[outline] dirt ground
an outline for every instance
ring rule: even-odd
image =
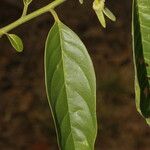
[[[62,21],[75,31],[81,38],[88,49],[93,61],[95,67],[97,78],[97,104],[98,126],[99,126],[98,135],[96,143],[96,150],[150,150],[150,129],[143,119],[137,112],[135,106],[133,81],[134,77],[133,66],[131,40],[131,33],[130,29],[131,23],[131,1],[129,0],[122,1],[118,0],[114,0],[107,2],[107,6],[113,11],[117,18],[117,22],[113,23],[108,20],[106,29],[102,29],[94,13],[91,9],[91,1],[85,0],[85,5],[79,6],[78,1],[69,0],[58,9],[58,13]],[[16,53],[5,38],[0,39],[0,150],[58,150],[55,132],[52,118],[50,112],[46,96],[44,82],[43,59],[44,45],[47,34],[53,22],[53,20],[50,14],[46,14],[19,27],[10,33],[16,33],[23,38],[24,44],[25,45],[24,52],[20,54]],[[1,0],[0,5],[0,28],[20,17],[22,8],[18,0]],[[48,4],[49,0],[34,0],[32,5],[30,11],[34,10]]]

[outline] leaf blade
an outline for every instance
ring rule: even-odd
[[[149,81],[150,73],[150,38],[147,38],[149,34],[150,36],[150,31],[148,28],[150,21],[150,9],[147,7],[150,6],[148,1],[133,0],[133,21],[132,25],[133,43],[133,54],[135,73],[135,87],[136,103],[137,109],[140,113],[149,123],[148,118],[150,118],[150,79]]]
[[[83,44],[77,36],[77,35],[61,22],[58,23],[56,22],[50,31],[47,39],[45,53],[45,73],[47,92],[48,97],[51,108],[53,113],[58,136],[59,144],[62,150],[73,150],[80,149],[93,150],[96,136],[97,129],[96,120],[96,110],[95,103],[96,95],[95,93],[96,89],[95,80],[95,76],[92,63],[90,58]]]
[[[17,52],[22,52],[23,50],[23,45],[22,41],[20,37],[14,34],[7,34],[7,36],[11,44]]]
[[[83,4],[83,0],[79,0],[80,4]]]
[[[34,0],[23,0],[24,5],[28,5]]]
[[[104,7],[103,11],[106,16],[111,20],[114,21],[116,21],[116,18],[114,14],[106,7]]]
[[[97,16],[98,19],[103,27],[106,28],[106,23],[104,15],[102,10],[95,10],[95,12]]]

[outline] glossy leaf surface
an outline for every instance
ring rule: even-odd
[[[45,73],[47,93],[49,101],[54,118],[60,147],[61,150],[94,150],[94,145],[97,131],[96,112],[96,86],[95,75],[93,67],[92,62],[87,51],[85,47],[77,35],[70,29],[65,25],[62,22],[58,21],[53,26],[48,35],[46,44],[45,53]]]
[[[135,77],[135,87],[136,99],[136,103],[138,111],[142,114],[142,116],[146,118],[148,123],[149,123],[150,113],[150,1],[148,0],[134,0],[133,7],[133,43],[134,47],[133,52],[134,59]]]
[[[14,34],[7,34],[7,36],[11,44],[15,49],[17,52],[22,52],[23,50],[23,44],[21,38]]]

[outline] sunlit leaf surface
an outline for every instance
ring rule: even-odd
[[[92,62],[87,51],[85,47],[77,35],[70,29],[65,25],[58,20],[53,26],[48,35],[46,44],[45,55],[45,70],[47,93],[49,101],[53,114],[57,131],[58,138],[60,147],[61,150],[94,150],[94,145],[97,131],[96,112],[96,86],[95,75],[93,67]]]

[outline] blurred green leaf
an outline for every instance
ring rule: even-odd
[[[135,84],[136,102],[137,110],[139,111],[141,115],[147,119],[150,118],[150,35],[150,1],[144,0],[134,0],[133,5],[133,23],[132,27],[133,39],[133,56],[134,60],[135,76]]]
[[[94,145],[97,132],[96,109],[96,86],[95,75],[92,62],[88,53],[85,47],[82,42],[76,34],[70,29],[65,25],[62,22],[58,21],[53,26],[48,35],[46,44],[45,53],[45,70],[46,86],[48,98],[53,114],[57,131],[60,147],[61,150],[94,150]]]
[[[21,38],[14,34],[7,34],[7,36],[11,44],[15,49],[17,52],[22,52],[23,50],[23,44]]]
[[[80,3],[83,4],[83,0],[79,0]]]
[[[146,119],[148,125],[150,126],[150,118],[148,119]]]

